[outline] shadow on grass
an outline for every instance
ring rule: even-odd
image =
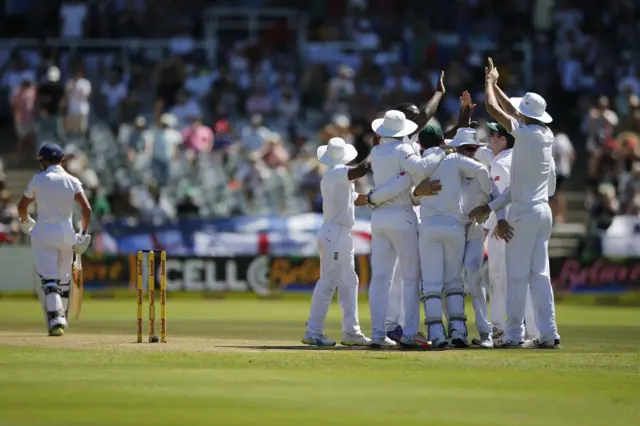
[[[383,352],[434,352],[451,351],[484,350],[477,347],[457,348],[434,349],[416,348],[404,348],[400,347],[394,348],[378,348],[364,347],[342,346],[325,347],[313,346],[291,345],[267,345],[257,346],[253,345],[245,346],[239,346],[219,346],[224,348],[262,350],[274,350],[313,351],[360,351]]]

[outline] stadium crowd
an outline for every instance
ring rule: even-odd
[[[285,8],[300,10],[302,2],[258,0],[172,2],[167,0],[48,1],[20,0],[5,2],[2,37],[58,37],[70,40],[88,38],[166,38],[167,46],[160,51],[132,46],[122,49],[67,49],[54,47],[1,49],[2,83],[18,140],[12,148],[30,159],[38,142],[58,140],[68,154],[67,170],[81,178],[94,206],[95,226],[117,217],[130,216],[155,224],[181,216],[288,215],[321,209],[318,185],[323,166],[315,159],[315,148],[334,136],[340,136],[358,148],[358,162],[366,157],[373,141],[369,122],[382,111],[400,102],[424,103],[432,93],[441,68],[446,71],[447,94],[433,123],[447,128],[456,118],[459,92],[466,89],[482,102],[481,68],[487,52],[493,54],[509,93],[519,93],[525,85],[543,95],[554,94],[557,172],[563,180],[569,178],[576,153],[586,153],[589,166],[591,229],[604,230],[614,214],[639,212],[640,171],[638,137],[640,130],[640,87],[634,45],[640,8],[633,0],[612,0],[605,4],[576,1],[433,0],[428,8],[418,0],[310,0],[304,10],[309,16],[305,37],[309,46],[304,55],[298,53],[293,25],[285,19],[272,22],[255,40],[220,30],[215,67],[197,42],[206,34],[201,11],[208,7]],[[329,48],[334,42],[350,42],[351,50]],[[555,215],[563,220],[561,185]],[[531,54],[528,60],[520,42],[529,43]],[[10,201],[2,201],[4,212],[11,212]],[[357,183],[366,188],[367,178]],[[526,83],[528,73],[536,77]],[[12,198],[4,191],[2,200]]]

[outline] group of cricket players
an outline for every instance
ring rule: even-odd
[[[520,98],[508,98],[498,86],[499,73],[490,58],[485,73],[486,109],[496,122],[488,123],[488,144],[480,143],[477,131],[470,126],[474,106],[467,91],[462,95],[459,125],[445,133],[428,124],[445,92],[443,72],[435,94],[423,108],[404,103],[371,123],[378,139],[367,160],[354,167],[347,166],[357,155],[355,148],[338,137],[317,149],[318,159],[329,167],[321,179],[324,223],[317,236],[321,262],[321,276],[314,289],[303,344],[331,347],[337,343],[325,335],[325,317],[336,289],[343,316],[341,345],[381,348],[463,348],[469,346],[464,286],[471,295],[479,337],[470,343],[483,348],[561,348],[555,318],[554,298],[549,275],[548,245],[553,221],[548,201],[555,191],[555,167],[552,155],[553,134],[547,125],[551,122],[543,97],[531,92]],[[38,291],[50,336],[62,336],[67,326],[73,259],[86,251],[91,240],[88,230],[92,212],[79,180],[62,169],[63,151],[57,144],[44,144],[39,151],[40,172],[34,176],[18,206],[21,229],[31,237],[35,268],[41,282]],[[373,333],[369,339],[360,329],[358,309],[358,278],[354,269],[354,244],[351,236],[356,205],[372,207],[372,277],[368,294]],[[368,194],[356,194],[353,181],[372,171],[374,187]],[[487,240],[490,286],[486,289],[479,275]],[[71,212],[77,203],[83,215],[80,232],[75,231]],[[27,212],[34,201],[38,210],[37,223]],[[420,332],[422,303],[427,336]]]
[[[336,137],[317,149],[318,160],[329,167],[321,179],[324,221],[317,237],[320,255],[320,276],[312,296],[310,313],[302,343],[315,346],[334,346],[337,342],[325,336],[325,321],[329,306],[336,290],[343,316],[341,345],[379,348],[463,348],[473,345],[483,348],[560,349],[560,341],[555,318],[554,297],[549,274],[548,243],[551,235],[552,217],[548,201],[555,191],[556,177],[552,149],[554,136],[548,125],[552,120],[540,95],[528,92],[521,98],[508,98],[498,85],[499,74],[490,57],[485,72],[486,110],[495,121],[487,124],[488,142],[480,143],[477,130],[471,127],[471,116],[475,107],[466,91],[461,97],[461,111],[458,125],[445,133],[428,124],[445,92],[443,72],[435,94],[423,108],[403,103],[371,123],[377,139],[368,159],[354,167],[346,166],[356,158],[356,148]],[[371,339],[360,329],[358,309],[358,278],[354,269],[354,246],[350,232],[355,223],[354,206],[368,206],[373,209],[371,220],[372,248],[369,300],[372,329]],[[470,293],[479,337],[470,342],[464,300],[466,292]],[[369,173],[373,174],[374,188],[367,194],[356,194],[353,181]],[[490,282],[488,288],[480,275],[486,241]],[[419,331],[422,317],[426,328],[426,336]]]

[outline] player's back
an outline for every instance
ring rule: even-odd
[[[79,180],[66,172],[60,165],[55,166],[51,166],[42,172],[33,177],[26,192],[26,196],[30,198],[35,198],[37,210],[37,220],[39,224],[56,223],[67,223],[71,224],[73,209],[75,203],[74,198],[76,194],[82,191],[82,186]]]
[[[429,179],[434,180],[440,180],[442,187],[441,191],[437,195],[422,198],[420,204],[420,215],[421,219],[432,216],[438,216],[442,215],[454,218],[462,222],[463,218],[461,193],[462,181],[465,177],[459,167],[459,160],[460,154],[455,153],[449,155],[443,160],[438,168]]]
[[[404,171],[400,165],[399,158],[400,155],[405,155],[401,149],[406,143],[396,140],[384,138],[381,144],[374,147],[371,152],[370,158],[373,175],[373,179],[375,186],[381,185],[394,178],[399,174]],[[412,206],[410,189],[407,190],[385,202],[380,203],[379,207],[388,206]],[[413,152],[413,147],[410,151]]]

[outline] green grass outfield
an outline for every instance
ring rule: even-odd
[[[199,425],[375,425],[412,424],[518,426],[536,425],[624,426],[638,424],[640,417],[640,308],[559,305],[558,317],[564,349],[560,351],[451,350],[435,352],[354,350],[345,349],[313,350],[299,344],[308,310],[308,300],[169,300],[168,344],[135,344],[135,300],[86,301],[80,321],[73,321],[67,335],[61,338],[44,337],[44,319],[36,300],[0,300],[0,425]],[[339,310],[332,306],[327,334],[339,340]],[[367,304],[360,307],[364,330],[370,334]]]

